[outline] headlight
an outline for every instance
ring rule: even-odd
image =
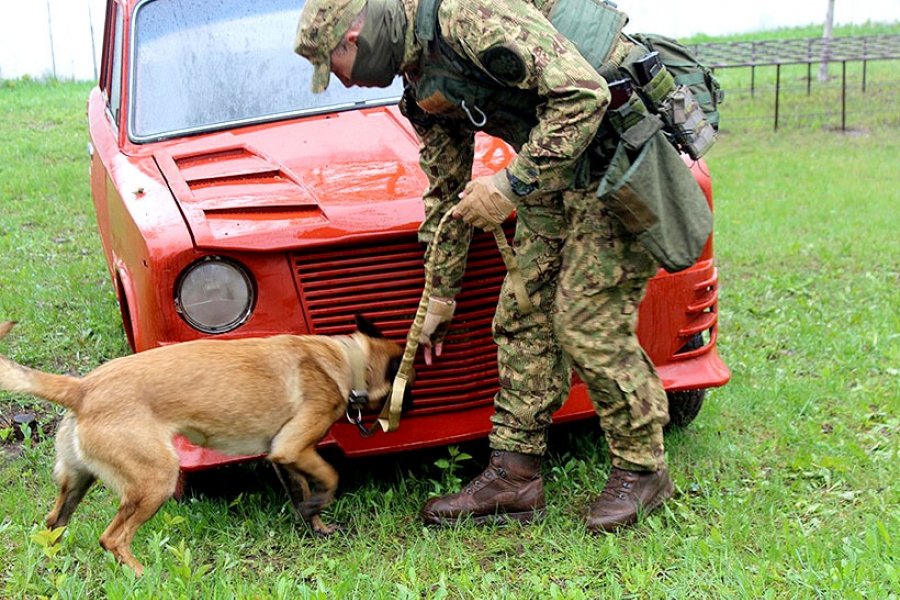
[[[245,269],[236,263],[218,256],[210,256],[191,264],[181,275],[175,289],[175,298],[176,310],[189,325],[204,333],[222,333],[233,330],[248,319],[252,311],[254,299],[253,285],[250,276]]]

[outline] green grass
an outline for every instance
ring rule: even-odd
[[[819,23],[803,26],[787,27],[758,32],[752,32],[720,36],[712,36],[702,33],[686,37],[682,41],[686,43],[721,42],[734,42],[795,39],[820,38],[823,34],[823,24]],[[900,23],[880,22],[865,22],[867,23],[838,25],[833,28],[833,37],[867,36],[900,33]],[[824,9],[821,16],[824,20]]]
[[[739,131],[727,127],[708,161],[714,175],[717,250],[721,287],[721,353],[734,372],[732,382],[711,394],[695,424],[667,438],[668,460],[678,487],[676,497],[638,527],[619,536],[591,537],[582,527],[578,512],[602,489],[610,463],[593,424],[555,429],[545,468],[549,518],[532,527],[426,529],[416,515],[428,496],[478,472],[487,451],[483,443],[463,447],[477,458],[461,462],[458,474],[433,465],[447,450],[365,461],[340,461],[342,491],[326,518],[345,525],[345,533],[322,541],[294,523],[266,465],[205,473],[200,495],[168,504],[138,532],[133,550],[148,568],[140,581],[99,548],[96,541],[115,511],[114,494],[99,486],[90,493],[56,548],[46,548],[40,523],[53,500],[52,441],[42,433],[57,416],[56,410],[32,399],[0,393],[0,427],[14,412],[34,412],[41,424],[19,451],[0,459],[0,597],[217,598],[896,598],[900,583],[900,442],[900,237],[896,236],[900,213],[900,123],[866,120],[846,135],[822,125],[787,128],[774,135],[765,126]],[[22,321],[1,349],[23,363],[58,372],[82,373],[127,351],[94,224],[88,186],[84,104],[89,85],[9,82],[0,86],[0,248],[0,317]],[[725,105],[723,121],[740,117],[746,107]]]

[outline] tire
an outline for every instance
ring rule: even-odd
[[[670,420],[665,429],[681,428],[686,426],[694,420],[701,410],[706,394],[706,389],[695,389],[667,393]],[[697,349],[703,345],[703,340],[700,334],[696,334],[681,350],[687,351]]]
[[[680,428],[684,427],[692,422],[701,410],[706,393],[706,389],[698,389],[696,390],[689,390],[667,393],[668,399],[670,421],[665,429]]]

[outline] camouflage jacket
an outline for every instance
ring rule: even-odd
[[[406,103],[414,102],[429,118],[412,120],[420,139],[420,163],[429,180],[424,196],[426,215],[420,231],[420,240],[430,242],[440,217],[458,201],[458,194],[471,178],[475,133],[481,129],[510,143],[518,152],[507,168],[511,174],[536,194],[548,193],[572,186],[576,164],[594,138],[609,100],[606,83],[580,54],[573,44],[558,33],[545,16],[550,7],[546,0],[534,0],[533,4],[520,0],[442,0],[438,12],[441,39],[462,59],[482,72],[473,75],[509,92],[496,94],[472,116],[439,93],[433,93],[435,70],[446,70],[415,37],[408,34],[404,74],[412,95],[405,98]],[[437,251],[440,268],[434,294],[451,297],[457,293],[471,234],[470,226],[452,219]],[[409,30],[416,26],[416,10],[424,0],[406,0]],[[474,122],[482,115],[487,122],[479,128]]]

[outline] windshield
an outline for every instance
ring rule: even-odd
[[[300,112],[319,112],[350,107],[360,103],[393,102],[401,95],[402,87],[398,78],[390,88],[346,88],[333,76],[326,92],[318,94],[311,93],[312,64],[293,52],[293,41],[303,0],[149,0],[139,6],[134,20],[133,73],[132,79],[130,137],[136,141],[148,141],[190,132],[219,129],[232,124],[270,119]]]

